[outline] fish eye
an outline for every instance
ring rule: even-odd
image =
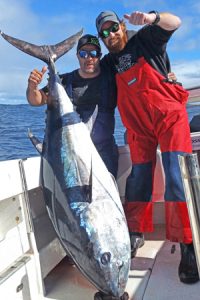
[[[101,263],[104,265],[106,265],[110,262],[111,258],[111,253],[110,252],[106,252],[102,254],[104,255],[101,256]]]

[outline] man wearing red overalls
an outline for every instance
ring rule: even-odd
[[[160,13],[153,11],[147,13],[137,12],[123,16],[133,25],[145,25],[138,32],[126,30],[125,23],[112,11],[101,12],[96,21],[97,30],[109,52],[103,59],[104,63],[109,64],[115,73],[118,91],[118,107],[122,121],[127,130],[127,139],[130,149],[132,164],[132,170],[127,180],[126,189],[126,202],[124,207],[130,232],[133,256],[136,254],[137,248],[144,244],[143,233],[153,231],[152,216],[152,198],[153,180],[156,161],[156,151],[159,144],[162,154],[162,160],[166,178],[165,197],[166,225],[166,237],[171,241],[180,243],[181,253],[181,260],[178,271],[180,280],[185,283],[193,283],[199,280],[198,272],[192,240],[192,236],[186,203],[177,156],[192,152],[190,133],[186,108],[186,102],[189,94],[177,82],[170,82],[167,78],[167,74],[170,70],[170,63],[166,51],[167,43],[175,30],[180,26],[181,22],[177,16],[167,13]]]

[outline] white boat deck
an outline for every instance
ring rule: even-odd
[[[69,264],[65,256],[65,252],[59,242],[48,216],[39,182],[40,158],[36,157],[22,161],[12,161],[0,162],[0,180],[1,184],[0,195],[0,300],[93,300],[97,291],[83,276],[75,266]],[[178,276],[178,267],[180,259],[179,245],[165,241],[164,208],[163,198],[164,180],[160,154],[158,150],[157,163],[155,175],[155,190],[153,196],[155,201],[154,214],[155,231],[145,236],[145,245],[138,251],[137,256],[132,262],[126,289],[131,300],[196,300],[200,299],[200,282],[192,285],[186,285],[180,282]],[[130,171],[130,162],[128,148],[123,146],[120,150],[120,170],[118,178],[119,191],[123,202],[126,178]],[[192,134],[193,146],[193,151],[200,151],[200,133]]]
[[[198,300],[200,297],[200,282],[192,285],[186,285],[180,282],[178,276],[178,267],[180,259],[179,244],[169,242],[164,240],[164,227],[158,225],[154,233],[146,235],[145,245],[141,248],[139,250],[136,258],[132,259],[130,274],[126,290],[129,294],[130,300],[167,300],[172,299],[179,300]],[[96,290],[80,273],[75,266],[70,265],[68,261],[64,258],[60,263],[45,279],[45,285],[47,293],[46,295],[39,300],[93,300]]]

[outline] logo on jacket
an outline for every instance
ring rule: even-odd
[[[136,82],[137,80],[138,79],[134,78],[128,82],[128,84],[129,86]]]
[[[121,73],[127,70],[133,65],[134,65],[134,61],[133,63],[131,54],[125,54],[120,57],[119,58],[119,62],[116,66],[119,73]]]

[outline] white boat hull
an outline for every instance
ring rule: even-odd
[[[65,253],[56,235],[47,213],[41,188],[39,184],[40,164],[40,156],[23,160],[0,161],[0,180],[1,184],[0,195],[0,258],[4,257],[0,261],[0,294],[2,300],[26,300],[49,299],[62,300],[60,299],[86,300],[93,299],[96,290],[80,273],[75,267],[68,264],[64,258]],[[130,299],[161,300],[170,299],[169,285],[164,295],[160,296],[157,287],[158,273],[160,290],[169,283],[176,289],[180,295],[173,299],[188,299],[190,288],[180,283],[178,279],[177,270],[180,257],[178,244],[174,244],[176,250],[171,254],[172,243],[165,241],[164,226],[164,211],[163,198],[165,181],[160,152],[158,149],[157,154],[157,162],[153,197],[155,201],[154,212],[154,223],[156,227],[155,233],[146,235],[145,246],[139,250],[137,258],[133,259],[127,287]],[[126,179],[131,169],[131,164],[128,145],[119,147],[119,162],[118,183],[121,199],[124,201]],[[191,134],[195,152],[200,148],[200,133]],[[200,292],[200,285],[196,284],[192,291]],[[163,252],[165,257],[163,261]]]

